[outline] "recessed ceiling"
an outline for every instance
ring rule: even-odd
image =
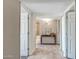
[[[50,15],[49,16],[51,15],[52,17],[55,16],[53,17],[61,16],[67,8],[73,1],[74,0],[22,0],[26,7],[28,8],[33,12],[37,14],[40,14],[41,16],[45,15],[43,16],[48,15],[46,16]]]

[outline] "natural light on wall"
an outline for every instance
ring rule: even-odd
[[[50,23],[52,19],[50,18],[39,18],[39,20],[41,20],[47,23],[48,25]]]
[[[52,19],[50,18],[41,18],[41,20],[45,22],[49,25]]]
[[[49,22],[53,19],[47,18],[43,18],[40,20],[42,20],[48,23]]]
[[[42,17],[36,17],[36,19],[40,20],[45,22],[49,25],[52,20],[52,18],[48,18],[44,17],[46,18]]]

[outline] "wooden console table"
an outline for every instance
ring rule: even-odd
[[[56,35],[53,34],[53,35],[41,35],[41,44],[45,44],[45,45],[52,45],[52,44],[56,44]],[[47,38],[49,37],[49,38],[52,38],[52,40],[54,40],[54,43],[43,43],[43,39],[44,37],[47,37]],[[54,38],[54,39],[53,39]]]

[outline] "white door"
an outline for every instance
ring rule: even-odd
[[[20,56],[24,56],[27,57],[28,55],[28,12],[23,9],[25,8],[21,7],[21,14],[20,27]]]
[[[75,39],[76,41],[75,36],[75,12],[69,12],[67,16],[68,16],[68,20],[67,18],[68,23],[67,30],[68,42],[68,48],[67,46],[68,50],[68,58],[76,59],[75,58]]]

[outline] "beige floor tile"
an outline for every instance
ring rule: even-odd
[[[62,56],[62,52],[60,50],[60,46],[58,45],[40,45],[40,41],[39,43],[40,39],[40,36],[37,36],[36,44],[36,48],[33,54],[34,55],[29,56],[28,59],[67,59]]]
[[[28,56],[30,57],[27,59],[66,59],[63,57],[58,45],[38,45],[38,49],[37,47],[32,56]]]

